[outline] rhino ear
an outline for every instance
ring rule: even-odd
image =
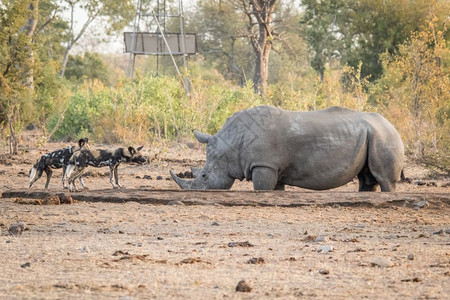
[[[209,139],[212,137],[211,135],[199,132],[200,131],[193,130],[194,135],[199,142],[202,143],[208,143]]]

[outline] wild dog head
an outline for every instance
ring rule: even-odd
[[[83,148],[87,149],[91,149],[89,143],[88,144],[89,140],[87,137],[80,139],[78,142],[78,146],[79,148],[74,151],[81,150]]]
[[[123,155],[124,162],[132,162],[140,164],[143,164],[147,162],[147,158],[143,156],[140,152],[141,149],[142,151],[143,146],[141,146],[136,149],[130,146],[125,150],[124,148]]]

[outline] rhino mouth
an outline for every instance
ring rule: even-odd
[[[191,189],[192,185],[192,181],[185,180],[180,178],[170,170],[170,174],[174,181],[183,189]]]

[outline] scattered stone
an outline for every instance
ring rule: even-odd
[[[19,223],[12,224],[10,225],[8,230],[10,234],[14,236],[18,236],[22,234],[22,233],[25,229],[25,224],[22,222],[17,222]]]
[[[422,280],[416,277],[409,279],[402,279],[401,282],[421,282]]]
[[[141,178],[138,174],[137,176],[136,174],[135,179],[141,179]]]
[[[260,257],[256,258],[257,257],[254,257],[247,261],[247,264],[264,264],[265,262],[264,258]]]
[[[444,231],[442,228],[441,230],[434,232],[433,231],[433,235],[444,235]]]
[[[328,241],[328,238],[325,236],[319,236],[315,238],[314,241],[315,242],[317,243],[322,242]]]
[[[320,247],[319,245],[317,252],[321,253],[325,253],[332,252],[333,250],[333,246],[329,245],[321,245]]]
[[[408,260],[414,260],[415,256],[414,258],[414,254],[409,254],[407,257]]]
[[[201,258],[197,257],[195,258],[187,258],[182,260],[178,263],[177,264],[177,265],[186,264],[202,263],[211,264],[210,262],[202,260]]]
[[[228,243],[228,247],[253,247],[255,246],[247,241],[243,242],[232,242]]]
[[[30,262],[28,262],[23,264],[22,263],[21,268],[26,268],[31,266]]]
[[[420,200],[422,201],[418,201],[413,204],[413,209],[417,210],[425,207],[428,206],[428,202],[424,200]]]
[[[371,266],[374,267],[378,267],[385,268],[392,267],[393,265],[393,264],[390,260],[390,259],[382,257],[374,257],[370,262]]]
[[[28,131],[31,131],[37,129],[38,127],[33,123],[31,123],[29,124],[24,128]]]
[[[166,177],[165,180],[167,181],[171,181],[173,179],[170,177]]]
[[[446,229],[445,232],[446,234],[450,234],[450,229]]]
[[[89,253],[90,251],[89,247],[88,246],[85,246],[81,249],[81,253]]]
[[[112,255],[112,256],[125,255],[129,255],[129,252],[125,252],[121,250],[119,250],[115,251]]]
[[[237,285],[235,290],[238,292],[251,292],[253,288],[251,287],[249,283],[248,283],[244,280],[240,280]]]
[[[162,237],[157,237],[157,240],[164,240],[164,238]]]
[[[323,269],[319,270],[319,273],[323,275],[327,275],[331,272],[330,271],[326,269]]]
[[[157,175],[156,180],[163,180],[163,177],[162,176],[158,176]]]
[[[366,250],[365,250],[360,247],[356,248],[357,249],[346,251],[349,252],[366,252]]]
[[[152,180],[152,177],[149,175],[145,175],[144,174],[143,179],[149,180]]]
[[[217,222],[215,221],[211,223],[211,226],[219,226],[221,225]]]
[[[294,257],[291,257],[287,260],[292,261],[296,261],[298,260]]]
[[[307,242],[314,242],[316,240],[316,236],[312,235],[307,235],[306,237],[302,239],[302,241]]]
[[[450,181],[448,182],[442,183],[441,187],[447,188],[445,187],[450,187]]]

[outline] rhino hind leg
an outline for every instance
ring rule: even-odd
[[[365,191],[371,192],[376,190],[378,183],[377,181],[366,164],[357,176],[359,181],[359,191],[362,192],[367,192]]]
[[[278,174],[273,169],[266,167],[255,167],[252,171],[252,178],[254,189],[255,190],[274,190],[276,186],[281,187],[281,185],[277,185],[278,179]]]

